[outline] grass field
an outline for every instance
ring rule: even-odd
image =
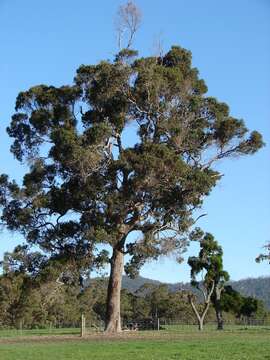
[[[24,330],[8,329],[4,330],[0,330],[0,340],[3,338],[18,338],[22,336],[24,337],[33,336],[39,336],[60,335],[79,335],[80,333],[80,329],[78,328],[54,328],[50,329],[46,328],[48,329],[38,329]]]
[[[184,360],[245,360],[270,359],[270,328],[233,328],[220,332],[209,329],[201,333],[192,329],[173,329],[156,332],[147,331],[143,332],[124,333],[120,335],[107,338],[102,334],[92,334],[83,339],[74,334],[75,329],[69,329],[55,335],[49,334],[44,331],[43,335],[40,333],[17,336],[15,333],[6,337],[2,332],[0,340],[0,360],[7,360],[64,360],[68,359],[81,360],[107,360],[138,360],[142,359],[151,360],[171,360],[175,359]]]

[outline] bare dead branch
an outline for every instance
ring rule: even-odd
[[[117,35],[118,47],[120,51],[123,48],[130,48],[133,42],[134,36],[138,29],[141,21],[141,13],[139,9],[132,1],[128,1],[125,5],[120,6],[117,13],[115,24]],[[122,43],[125,35],[127,39],[127,45],[124,47]]]

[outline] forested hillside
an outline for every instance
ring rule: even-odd
[[[239,291],[242,295],[255,297],[263,301],[265,305],[269,310],[270,308],[270,277],[260,277],[258,278],[250,278],[232,282],[232,285],[235,290]]]
[[[263,301],[266,307],[270,310],[270,276],[268,277],[250,278],[237,281],[231,281],[230,283],[234,289],[238,291],[243,295],[247,296],[251,296]],[[133,280],[129,279],[126,275],[123,278],[123,287],[131,292],[134,292],[144,284],[147,283],[158,284],[162,283],[155,280],[139,277]],[[193,289],[189,283],[183,283],[178,283],[172,284],[168,284],[170,291],[184,290],[188,290]]]

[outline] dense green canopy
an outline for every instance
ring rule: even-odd
[[[170,249],[182,249],[182,236],[191,224],[192,211],[201,205],[204,197],[209,193],[221,175],[211,167],[214,162],[226,157],[254,153],[262,146],[261,134],[254,132],[249,134],[243,122],[230,116],[227,105],[205,95],[207,88],[203,80],[199,78],[197,69],[191,67],[191,52],[175,46],[163,57],[137,58],[134,51],[124,50],[119,53],[113,62],[104,61],[96,65],[79,66],[73,85],[57,88],[53,86],[39,85],[19,94],[16,101],[16,111],[7,132],[14,140],[11,150],[18,160],[29,164],[29,171],[24,177],[22,187],[9,181],[7,176],[1,175],[1,202],[3,206],[2,221],[12,230],[19,230],[30,244],[38,244],[42,250],[61,255],[68,254],[84,262],[91,259],[96,243],[106,243],[115,246],[132,231],[141,230],[144,235],[143,240],[135,246],[128,246],[127,251],[133,255],[131,262],[139,264],[145,258],[141,254],[159,255]],[[136,145],[131,146],[125,138],[127,128],[137,129]],[[166,243],[155,235],[169,229]],[[124,248],[124,240],[120,247]]]

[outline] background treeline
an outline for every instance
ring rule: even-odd
[[[6,327],[29,328],[55,326],[78,326],[81,313],[86,315],[88,324],[98,325],[105,320],[107,278],[101,278],[94,279],[81,283],[72,278],[66,279],[58,279],[47,277],[45,281],[38,277],[33,277],[21,271],[9,271],[0,276],[0,327]],[[127,283],[132,284],[133,288],[122,289],[121,296],[121,311],[123,323],[137,322],[153,318],[157,316],[161,319],[180,321],[184,323],[195,324],[196,320],[187,299],[188,289],[171,289],[168,285],[155,282],[147,283],[141,278],[128,281],[125,277],[124,286],[128,288]],[[238,319],[269,319],[269,313],[262,302],[250,297],[245,297],[228,286],[223,296],[223,303],[224,319],[234,321]],[[216,316],[212,305],[205,321],[214,321]]]
[[[270,311],[270,277],[259,277],[257,278],[251,278],[243,279],[236,281],[229,281],[228,283],[237,291],[243,296],[252,297],[262,300],[266,308]],[[161,285],[162,283],[158,281],[146,278],[139,276],[135,279],[131,279],[127,276],[123,276],[123,288],[124,288],[131,292],[134,292],[141,287],[144,283],[149,283],[157,285]],[[180,289],[189,291],[190,290],[195,291],[189,283],[178,282],[180,283],[166,283],[170,291],[174,292]]]

